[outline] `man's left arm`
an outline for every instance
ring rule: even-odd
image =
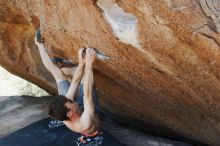
[[[77,90],[79,84],[83,76],[84,72],[84,68],[85,62],[83,58],[82,59],[82,55],[83,49],[81,49],[78,51],[78,55],[79,63],[75,72],[72,79],[71,84],[65,96],[69,99],[74,101],[75,94]]]
[[[89,48],[89,49],[86,50],[86,63],[85,67],[84,84],[84,98],[83,96],[84,102],[84,110],[81,116],[80,121],[82,131],[86,131],[93,123],[93,121],[95,117],[95,107],[93,101],[92,93],[93,85],[93,63],[95,60],[96,54],[94,50]]]

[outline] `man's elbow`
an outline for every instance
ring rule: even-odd
[[[80,126],[80,131],[85,132],[83,131],[87,131],[90,130],[88,129],[92,127],[90,126],[94,123],[91,121],[93,121],[92,117],[87,117],[85,121],[85,119],[80,122],[81,123]],[[87,116],[89,116],[88,114]]]

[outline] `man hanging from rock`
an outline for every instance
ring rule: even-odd
[[[96,51],[91,48],[87,48],[83,56],[83,49],[78,50],[78,57],[79,63],[75,70],[71,83],[67,80],[62,70],[55,65],[52,61],[45,48],[44,44],[39,42],[35,36],[35,42],[39,49],[40,54],[42,61],[44,65],[51,73],[55,79],[57,84],[58,90],[59,95],[55,96],[49,108],[49,115],[53,118],[61,121],[71,130],[75,132],[83,134],[80,138],[80,142],[86,143],[85,137],[93,137],[97,135],[100,124],[99,117],[100,109],[98,101],[97,91],[93,86],[94,83],[93,78],[93,65],[95,61],[96,57]]]

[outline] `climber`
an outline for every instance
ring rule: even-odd
[[[45,48],[44,44],[39,42],[38,39],[39,31],[35,39],[35,44],[38,46],[41,58],[44,65],[51,73],[54,77],[56,81],[58,87],[58,91],[59,95],[55,96],[49,108],[49,115],[54,118],[61,121],[71,130],[75,132],[81,133],[85,136],[80,137],[83,138],[86,136],[94,136],[98,134],[99,126],[100,126],[99,117],[100,109],[98,101],[97,91],[93,85],[93,64],[96,58],[96,52],[91,48],[87,48],[85,52],[85,56],[83,58],[83,49],[78,50],[78,57],[79,63],[75,70],[75,72],[72,79],[71,84],[68,81],[60,68],[57,67],[51,60]]]

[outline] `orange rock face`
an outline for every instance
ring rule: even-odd
[[[55,85],[51,76],[45,69],[40,60],[39,55],[33,40],[35,29],[39,24],[48,47],[48,51],[51,55],[70,59],[74,62],[78,62],[76,53],[79,47],[93,47],[108,56],[107,60],[97,59],[95,66],[95,81],[99,91],[101,107],[117,117],[125,117],[123,121],[136,119],[144,123],[148,123],[169,129],[187,138],[191,138],[202,142],[214,145],[220,145],[220,69],[220,2],[216,0],[104,0],[59,1],[55,0],[34,1],[30,0],[25,1],[20,0],[14,1],[1,0],[0,5],[0,22],[1,36],[0,41],[1,57],[0,64],[11,72],[20,76],[38,85],[51,93],[56,93]]]

